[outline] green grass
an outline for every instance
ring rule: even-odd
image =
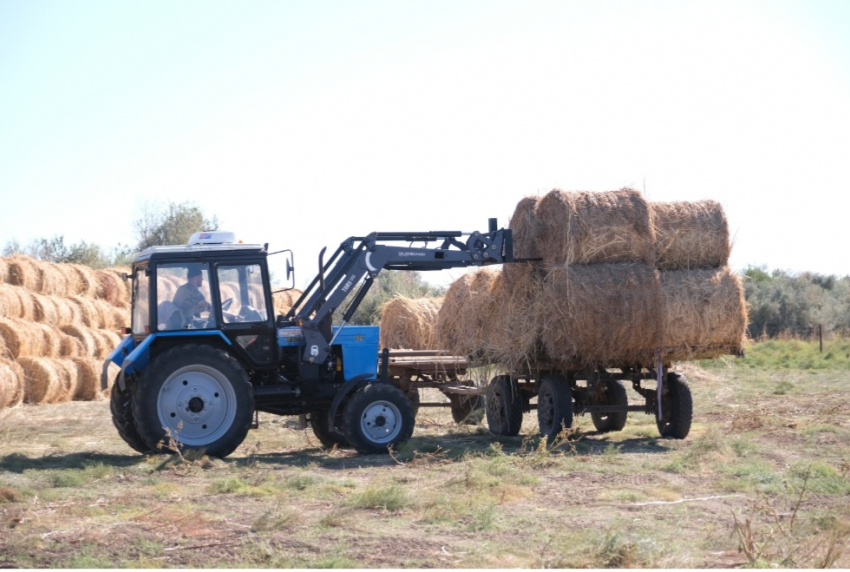
[[[841,338],[825,341],[822,354],[817,341],[789,340],[769,340],[762,342],[747,344],[745,357],[734,361],[741,367],[754,369],[803,370],[850,370],[850,340]],[[709,367],[715,367],[725,363],[720,360],[705,360],[702,365]],[[783,385],[780,389],[787,391],[792,389],[793,385]]]

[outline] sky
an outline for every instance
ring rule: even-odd
[[[739,271],[752,264],[794,272],[850,275],[850,3],[843,0],[655,1],[294,1],[94,1],[0,0],[0,245],[62,235],[67,244],[85,241],[106,247],[137,242],[134,225],[145,209],[189,200],[244,240],[294,250],[299,284],[314,276],[320,248],[335,249],[345,238],[374,231],[485,230],[491,216],[505,227],[519,199],[559,189],[604,191],[634,186],[652,201],[716,200],[723,205],[734,241],[730,264]],[[441,285],[460,275],[457,270],[427,277]]]

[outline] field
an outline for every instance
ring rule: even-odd
[[[227,460],[137,455],[124,445],[112,426],[106,401],[20,406],[0,413],[0,567],[260,567],[485,568],[496,567],[631,567],[692,568],[765,566],[850,568],[850,343],[830,341],[821,354],[814,343],[787,341],[759,343],[750,348],[747,357],[678,366],[691,382],[695,404],[694,426],[686,440],[659,439],[653,417],[632,413],[624,431],[597,435],[588,417],[579,417],[575,430],[548,450],[536,435],[536,414],[526,414],[520,438],[493,438],[483,426],[455,426],[447,409],[422,408],[412,441],[391,456],[360,456],[345,450],[322,450],[311,432],[298,429],[291,418],[260,415],[260,425]]]

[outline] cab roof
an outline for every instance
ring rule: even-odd
[[[142,251],[134,260],[134,264],[145,260],[165,258],[183,259],[187,258],[202,259],[210,259],[222,256],[229,257],[247,255],[266,254],[266,245],[235,243],[226,243],[224,244],[204,244],[157,246],[150,247]]]

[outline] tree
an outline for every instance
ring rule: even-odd
[[[196,232],[219,230],[219,220],[214,216],[210,219],[206,218],[202,210],[196,205],[189,201],[181,203],[170,202],[164,208],[145,206],[142,215],[134,224],[138,241],[137,247],[139,251],[152,246],[186,244],[191,235]]]
[[[81,264],[96,268],[104,268],[112,266],[127,264],[127,259],[131,253],[131,249],[126,246],[118,245],[111,252],[107,252],[100,246],[82,241],[76,244],[66,245],[64,236],[58,235],[48,239],[35,239],[26,246],[22,246],[18,241],[14,240],[7,242],[3,249],[3,256],[10,256],[16,254],[23,254],[39,260],[54,263],[70,263]]]

